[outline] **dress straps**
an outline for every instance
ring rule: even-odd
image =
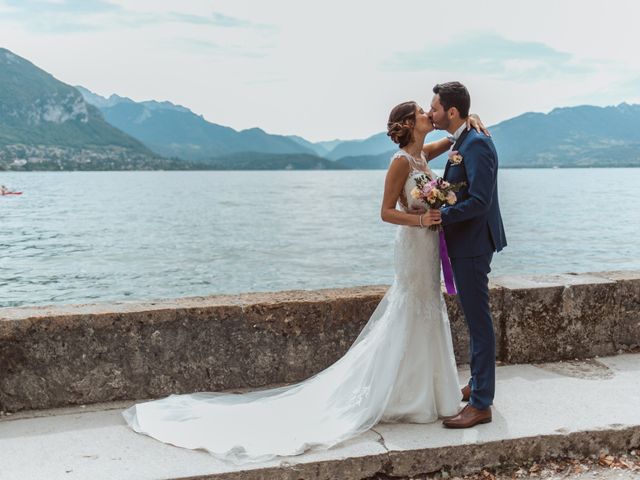
[[[433,179],[435,175],[428,165],[427,161],[423,152],[422,151],[420,155],[420,159],[417,159],[403,149],[400,149],[392,156],[391,161],[399,157],[405,157],[409,162],[412,171],[416,171],[420,173],[425,173]]]

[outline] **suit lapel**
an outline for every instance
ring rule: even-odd
[[[450,166],[450,162],[447,160],[445,167],[445,169],[443,175],[443,179],[447,180],[447,174]]]
[[[454,151],[458,150],[460,146],[468,134],[470,130],[466,129],[460,134],[460,136],[459,137],[450,150]],[[447,161],[445,168],[444,175],[443,173],[443,177],[445,180],[451,163],[451,162]]]
[[[470,130],[465,129],[461,134],[457,140],[454,144],[452,148],[453,151],[458,150],[460,146],[468,134]]]

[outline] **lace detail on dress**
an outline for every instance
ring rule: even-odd
[[[421,152],[419,160],[404,150],[400,148],[400,151],[395,154],[394,157],[399,156],[404,156],[408,159],[412,172],[426,173],[432,180],[436,177],[434,173],[428,165],[428,162],[423,152]]]
[[[424,208],[424,205],[420,202],[413,199],[410,195],[411,190],[416,186],[415,177],[426,174],[431,179],[435,179],[436,177],[435,173],[429,167],[425,156],[422,152],[419,160],[414,157],[403,149],[401,149],[391,157],[391,163],[395,158],[404,157],[408,160],[410,166],[410,170],[402,192],[398,200],[398,208],[401,210],[406,212],[413,208]]]

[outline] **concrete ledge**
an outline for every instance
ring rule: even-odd
[[[329,366],[344,354],[364,325],[386,290],[385,286],[332,290],[279,292],[193,298],[154,302],[0,309],[0,410],[13,411],[128,399],[141,399],[202,390],[216,391],[294,382],[308,377]],[[506,363],[538,362],[608,355],[640,345],[640,270],[573,275],[498,277],[491,283],[491,300],[497,336],[497,358]],[[468,341],[466,325],[455,299],[446,297],[458,363],[467,362]]]
[[[593,360],[527,365],[501,366],[497,372],[497,395],[493,410],[493,423],[466,430],[448,430],[438,422],[430,424],[378,424],[373,429],[328,450],[311,451],[299,456],[283,457],[267,463],[236,466],[223,463],[204,452],[177,448],[133,432],[124,423],[120,413],[128,403],[82,409],[78,407],[52,411],[24,412],[0,418],[0,465],[11,478],[56,480],[134,478],[141,480],[161,479],[288,480],[356,480],[370,477],[379,472],[394,476],[413,476],[445,469],[453,475],[465,473],[484,467],[564,456],[597,454],[603,452],[614,454],[640,447],[640,392],[637,387],[640,382],[640,354],[624,354],[617,356]],[[468,371],[460,371],[461,380],[467,377]],[[37,462],[24,460],[38,458]]]
[[[609,355],[619,350],[636,347],[640,342],[640,272],[606,272],[598,274],[572,274],[524,277],[504,277],[496,279],[495,284],[500,287],[503,296],[500,320],[502,328],[501,347],[498,357],[508,363],[526,363]]]

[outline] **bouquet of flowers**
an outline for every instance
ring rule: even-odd
[[[438,209],[445,205],[454,205],[457,201],[456,192],[466,185],[466,182],[452,183],[448,182],[441,178],[432,179],[424,173],[422,175],[415,177],[416,185],[410,193],[415,200],[422,200],[430,209]],[[435,231],[439,231],[439,251],[446,290],[449,295],[456,295],[456,291],[451,264],[446,243],[444,232],[441,225],[432,225],[428,228]]]
[[[423,201],[430,209],[439,209],[445,205],[453,205],[458,201],[455,192],[458,192],[467,182],[450,183],[439,177],[433,180],[425,174],[415,177],[416,185],[410,193],[414,199]],[[440,225],[433,225],[428,228],[435,230],[442,230]]]

